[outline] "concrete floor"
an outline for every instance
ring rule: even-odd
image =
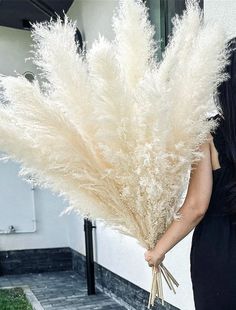
[[[86,280],[76,273],[72,271],[64,271],[60,272],[55,272],[36,274],[15,275],[3,276],[0,277],[0,287],[19,286],[24,285],[28,285],[45,310],[116,310],[123,310],[127,309],[116,302],[116,301],[96,288],[96,295],[87,295],[87,291]]]

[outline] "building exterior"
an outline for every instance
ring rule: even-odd
[[[3,263],[6,268],[9,251],[24,250],[23,260],[27,252],[33,249],[41,249],[41,254],[45,250],[46,255],[50,256],[50,248],[55,254],[56,249],[68,258],[71,254],[74,258],[73,265],[79,268],[85,254],[83,219],[73,213],[67,215],[59,216],[66,206],[62,200],[48,191],[37,188],[33,189],[20,180],[17,174],[19,168],[17,164],[11,163],[5,164],[0,162],[0,210],[0,270]],[[110,281],[114,281],[115,286],[125,285],[129,282],[144,290],[149,291],[151,280],[151,271],[144,259],[144,249],[139,246],[135,240],[103,227],[102,223],[96,220],[96,227],[93,231],[94,243],[94,260],[102,268],[109,270]],[[97,37],[99,32],[109,39],[113,39],[113,33],[111,25],[112,12],[118,4],[118,0],[75,0],[71,6],[67,15],[76,21],[84,40],[86,40],[88,49]],[[182,310],[194,310],[192,287],[190,276],[190,252],[192,232],[166,255],[165,264],[180,284],[175,295],[164,282],[164,293],[165,299],[169,304]],[[28,56],[29,47],[32,42],[29,31],[12,29],[0,26],[0,63],[1,73],[8,74],[14,74],[14,70],[21,73],[28,71],[36,73],[36,69],[32,63],[23,61]],[[150,19],[157,27],[156,39],[162,39],[162,49],[168,43],[168,36],[171,31],[171,18],[176,12],[180,14],[184,7],[184,0],[147,0],[147,4],[150,8]],[[229,37],[234,36],[236,31],[236,2],[227,0],[205,0],[200,2],[204,10],[204,18],[208,20],[215,19],[224,25]],[[11,190],[15,194],[6,196],[7,190]],[[10,225],[17,230],[11,231]],[[72,249],[70,255],[67,249]]]

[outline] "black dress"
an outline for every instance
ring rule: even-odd
[[[192,242],[190,256],[190,269],[195,308],[197,310],[236,310],[236,226],[232,221],[232,215],[227,214],[223,209],[227,201],[227,196],[224,192],[223,187],[231,181],[233,176],[233,169],[231,164],[227,160],[225,154],[224,140],[221,131],[224,121],[218,113],[214,118],[219,116],[220,122],[216,130],[212,134],[215,147],[218,153],[219,162],[221,168],[212,171],[213,175],[213,187],[210,202],[207,210],[203,218],[194,229],[192,237]]]

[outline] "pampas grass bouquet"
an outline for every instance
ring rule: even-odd
[[[194,0],[186,0],[186,9],[181,16],[176,16],[173,20],[173,31],[161,60],[156,59],[158,44],[154,40],[155,29],[149,22],[147,6],[140,0],[121,0],[112,20],[114,40],[110,41],[100,34],[87,52],[79,48],[75,40],[76,23],[71,21],[65,16],[54,21],[33,24],[31,35],[33,40],[32,60],[40,71],[41,83],[37,78],[31,83],[19,74],[12,76],[0,75],[1,97],[7,103],[0,106],[0,148],[6,155],[2,160],[13,159],[21,164],[20,176],[26,179],[30,175],[38,186],[48,188],[70,202],[67,211],[74,209],[83,217],[102,220],[104,224],[126,235],[136,239],[139,245],[147,249],[152,249],[171,223],[175,220],[182,220],[179,211],[191,164],[202,158],[199,147],[207,138],[209,132],[217,125],[214,120],[207,121],[207,114],[215,108],[212,99],[217,87],[226,77],[222,72],[227,60],[225,33],[214,23],[205,23],[198,2]],[[156,296],[163,300],[162,276],[172,291],[178,283],[162,262],[159,271],[153,274],[148,306],[153,305]],[[80,203],[82,196],[94,202],[93,207]]]

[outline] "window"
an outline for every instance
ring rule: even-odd
[[[168,37],[171,33],[173,25],[171,19],[177,14],[181,15],[186,8],[185,4],[185,0],[146,0],[146,4],[149,9],[149,14],[151,23],[155,26],[156,33],[155,36],[155,40],[159,41],[161,45],[161,49],[159,53],[158,57],[161,58],[161,54],[164,50],[168,42]],[[203,10],[203,0],[200,0],[199,3],[200,6]]]

